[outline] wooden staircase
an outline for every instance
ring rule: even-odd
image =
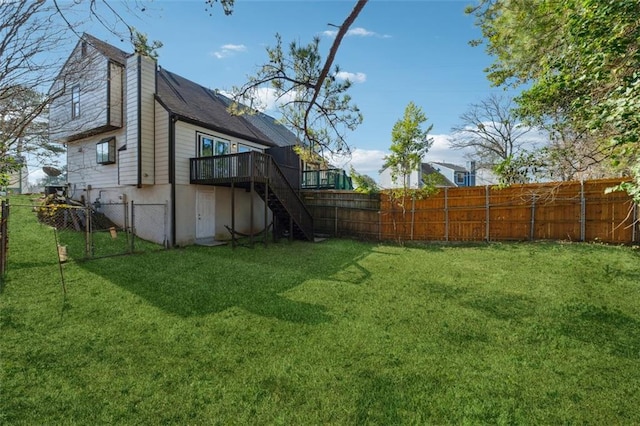
[[[195,184],[202,184],[241,187],[255,190],[265,202],[273,214],[276,235],[283,231],[293,238],[302,239],[310,241],[314,240],[312,216],[294,188],[290,184],[278,165],[271,156],[260,152],[253,151],[242,153],[211,157],[190,158],[190,183]]]

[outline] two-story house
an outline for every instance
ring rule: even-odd
[[[68,196],[89,204],[132,201],[137,204],[166,204],[168,216],[164,227],[157,224],[163,222],[136,217],[136,233],[142,238],[170,245],[188,245],[203,239],[229,239],[229,228],[239,232],[250,233],[273,226],[289,230],[297,237],[312,239],[312,219],[296,192],[299,162],[289,149],[298,142],[290,131],[266,114],[233,115],[228,112],[229,98],[162,68],[150,57],[123,51],[86,33],[76,46],[51,89],[55,99],[50,108],[50,134],[52,141],[63,143],[67,146]],[[283,160],[294,173],[283,172]],[[123,218],[109,217],[118,224]]]

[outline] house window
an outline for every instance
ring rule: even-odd
[[[110,137],[102,140],[96,144],[96,163],[105,165],[115,163],[115,137]]]
[[[72,118],[76,118],[80,116],[80,86],[77,85],[72,88],[71,100],[72,114]]]
[[[230,145],[229,141],[221,140],[216,140],[215,149],[215,155],[224,155],[229,153],[230,151]]]
[[[198,157],[204,157],[230,154],[230,141],[222,139],[208,135],[202,134],[198,134]]]
[[[465,174],[460,172],[456,172],[458,173],[455,173],[455,183],[458,184],[464,184],[465,182]]]

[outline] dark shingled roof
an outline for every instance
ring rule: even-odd
[[[300,143],[293,132],[280,123],[275,118],[258,111],[252,114],[245,114],[242,117],[262,132],[279,146],[289,146],[296,145]],[[234,101],[219,93],[215,93],[227,107]]]
[[[126,58],[131,55],[129,53],[125,52],[118,48],[98,39],[90,34],[84,33],[82,39],[92,46],[101,53],[108,58],[122,65],[125,65]]]
[[[205,127],[231,135],[270,146],[278,146],[276,142],[272,140],[246,120],[244,116],[234,116],[227,111],[227,103],[222,100],[221,95],[212,90],[206,88],[160,67],[157,76],[158,97],[165,107],[182,118],[193,121]]]

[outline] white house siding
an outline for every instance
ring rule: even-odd
[[[393,181],[391,174],[391,170],[388,168],[379,173],[379,183],[381,188],[385,189],[402,188],[403,186],[403,176],[398,176],[396,180],[397,181]],[[407,177],[407,188],[412,189],[419,189],[420,180],[418,175],[418,171],[412,171]]]
[[[121,154],[120,183],[127,185],[154,184],[154,137],[155,103],[154,99],[155,89],[155,61],[149,58],[138,55],[134,55],[127,60],[126,69],[126,122],[127,132],[126,137],[127,149]],[[139,171],[139,160],[142,168]],[[139,182],[139,172],[141,180]]]
[[[142,184],[155,184],[155,117],[156,63],[152,58],[141,56],[141,79],[140,83],[141,87],[141,117],[142,121],[141,126],[141,162],[142,172],[141,174]]]
[[[80,43],[72,54],[69,60],[52,86],[50,93],[54,98],[51,104],[49,114],[51,140],[57,142],[64,142],[75,135],[91,131],[108,125],[108,83],[108,72],[109,60],[88,44],[86,56],[81,56]],[[72,118],[72,90],[77,85],[80,90],[79,95],[80,113],[78,117]]]
[[[181,246],[193,244],[196,239],[196,198],[198,190],[213,191],[215,195],[215,230],[214,239],[221,241],[230,240],[231,236],[225,225],[231,228],[232,222],[231,188],[196,185],[176,185],[176,245]],[[249,235],[252,230],[256,233],[264,229],[264,203],[257,193],[250,193],[243,189],[235,189],[235,230]],[[253,226],[251,226],[250,204],[252,196],[254,205]],[[272,214],[268,210],[267,223],[271,222]]]
[[[154,170],[156,184],[164,184],[169,183],[169,114],[160,103],[156,101],[155,106],[155,172]]]
[[[228,140],[237,146],[241,144],[261,149],[265,147],[220,133],[209,130],[178,120],[175,125],[175,137],[176,197],[175,201],[176,209],[176,245],[183,245],[193,244],[196,237],[196,194],[198,190],[215,191],[215,238],[219,240],[230,240],[230,235],[225,225],[231,227],[231,189],[224,187],[215,187],[190,184],[189,158],[196,157],[197,137],[198,132]],[[243,189],[235,189],[235,227],[238,232],[248,233],[252,230],[257,233],[264,228],[264,203],[258,194],[248,192]],[[250,206],[252,196],[254,201],[254,215],[253,227],[250,222]],[[269,222],[272,214],[268,212]],[[156,138],[158,142],[161,138]]]
[[[231,143],[231,153],[235,152],[240,144],[252,147],[263,151],[266,147],[258,144],[210,130],[194,125],[177,120],[175,128],[176,136],[175,140],[176,152],[175,158],[176,164],[176,183],[181,184],[188,184],[190,180],[189,161],[190,158],[196,157],[197,141],[197,133],[202,133],[230,141]]]
[[[94,188],[100,188],[116,186],[118,183],[118,159],[116,155],[116,164],[97,164],[96,159],[96,144],[105,138],[114,136],[116,140],[116,152],[125,143],[125,132],[121,128],[120,130],[108,132],[67,143],[67,162],[68,176],[67,180],[70,185],[72,198],[79,200],[81,195],[88,196],[83,192],[89,185]]]
[[[123,85],[124,71],[122,66],[116,63],[110,62],[109,67],[109,124],[116,127],[122,127],[123,123],[123,112],[124,104]]]

